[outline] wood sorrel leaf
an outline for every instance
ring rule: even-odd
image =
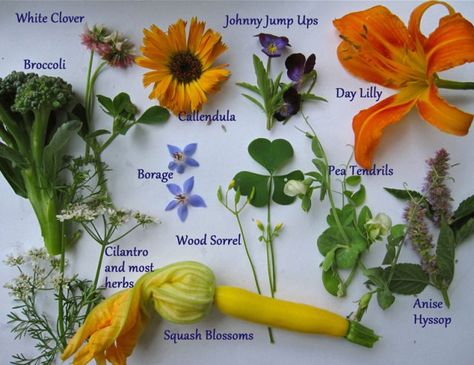
[[[304,174],[300,170],[296,170],[286,175],[280,176],[274,176],[273,179],[274,186],[273,187],[273,191],[272,200],[276,203],[282,205],[288,205],[292,203],[296,200],[296,196],[292,198],[284,193],[284,187],[287,181],[292,180],[304,180]]]
[[[422,268],[419,264],[402,263],[395,265],[394,272],[391,282],[389,284],[389,289],[394,293],[407,295],[411,295],[421,293],[429,283],[429,276]]]
[[[266,169],[270,174],[274,174],[279,169],[292,158],[294,153],[291,144],[287,141],[283,139],[278,139],[273,141],[263,138],[258,138],[250,143],[248,147],[248,151],[252,158]]]
[[[268,204],[269,199],[268,196],[268,183],[271,176],[266,176],[246,171],[241,171],[235,175],[233,179],[235,182],[234,189],[240,189],[241,194],[245,196],[249,196],[253,188],[255,189],[254,197],[250,202],[253,206],[258,207],[262,207]]]
[[[160,124],[165,122],[169,119],[170,115],[169,111],[167,109],[160,106],[153,106],[149,108],[138,118],[137,123],[142,124]]]

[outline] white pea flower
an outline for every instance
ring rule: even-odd
[[[301,194],[305,194],[307,190],[307,186],[303,181],[297,180],[290,180],[285,184],[284,189],[284,194],[291,197],[297,196]]]
[[[378,240],[387,235],[390,231],[392,224],[391,218],[384,213],[378,213],[376,216],[369,220],[365,223],[365,227],[369,235],[370,239],[374,241]]]

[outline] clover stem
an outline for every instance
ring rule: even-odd
[[[63,223],[61,225],[61,252],[59,268],[61,279],[59,284],[58,293],[58,317],[57,321],[59,330],[59,334],[61,345],[65,348],[67,344],[67,341],[65,337],[64,318],[64,309],[63,302],[64,298],[63,289],[63,283],[65,267],[65,250],[66,250],[64,230],[65,227]]]
[[[458,90],[473,90],[474,88],[474,82],[463,82],[447,80],[436,78],[435,81],[436,86],[439,88]]]

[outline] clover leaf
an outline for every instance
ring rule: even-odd
[[[278,139],[273,141],[263,138],[258,138],[251,142],[248,147],[248,151],[251,157],[268,171],[269,175],[264,175],[246,171],[239,172],[234,177],[235,184],[234,189],[239,190],[242,195],[249,196],[254,188],[255,190],[254,196],[250,203],[256,207],[262,207],[266,205],[270,202],[269,194],[272,194],[271,199],[276,203],[282,205],[287,205],[293,203],[297,197],[286,196],[283,191],[285,183],[289,180],[304,180],[304,175],[300,170],[296,170],[284,175],[275,176],[275,173],[285,165],[292,158],[294,153],[291,144],[287,141],[283,139]]]

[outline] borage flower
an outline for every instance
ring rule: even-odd
[[[261,33],[255,36],[259,38],[260,43],[262,46],[262,52],[266,54],[267,56],[272,57],[281,57],[281,52],[285,47],[289,46],[289,38],[282,36],[277,36],[270,34],[265,33]]]
[[[297,114],[300,109],[301,101],[301,96],[298,92],[295,87],[290,87],[283,95],[283,99],[284,103],[274,114],[275,119],[279,121],[284,121],[288,119],[292,116]]]
[[[126,358],[130,356],[148,320],[148,318],[141,308],[141,292],[139,288],[120,291],[100,303],[91,311],[83,325],[70,340],[61,357],[63,361],[67,359],[75,353],[72,365],[86,365],[93,359],[99,364],[105,365],[107,359],[111,364],[122,365],[126,365]]]
[[[194,184],[194,176],[185,181],[183,185],[183,189],[176,184],[167,184],[168,189],[175,197],[167,206],[164,211],[171,211],[178,206],[177,213],[181,221],[184,222],[188,215],[188,205],[195,207],[206,207],[205,203],[201,196],[194,194],[190,194],[193,188]]]
[[[167,145],[169,152],[173,159],[174,160],[169,163],[168,168],[171,170],[175,170],[180,174],[185,171],[186,166],[197,167],[200,165],[195,159],[191,157],[196,151],[197,147],[197,143],[191,143],[184,147],[183,151],[178,147],[171,145]]]
[[[294,82],[296,88],[299,89],[304,83],[314,69],[316,58],[314,54],[311,54],[307,60],[304,55],[300,53],[290,55],[286,60],[285,65],[287,69],[287,74],[288,78]]]
[[[472,114],[466,113],[449,104],[439,96],[437,87],[456,88],[473,88],[472,83],[460,83],[440,80],[436,73],[474,60],[474,26],[445,2],[428,1],[415,8],[411,15],[407,28],[400,19],[383,6],[376,6],[364,11],[352,13],[334,21],[334,25],[339,31],[343,40],[338,48],[338,56],[341,63],[347,70],[356,76],[383,86],[399,90],[398,94],[393,95],[356,115],[353,120],[353,127],[355,135],[355,158],[362,167],[370,169],[375,148],[378,144],[385,127],[398,121],[416,105],[422,118],[444,132],[460,136],[467,134],[473,118]],[[436,4],[440,4],[447,8],[449,14],[441,19],[438,27],[426,38],[420,31],[420,25],[423,15],[427,9]]]
[[[217,93],[222,83],[230,77],[230,71],[226,69],[227,64],[213,66],[213,62],[228,48],[222,41],[219,33],[209,29],[204,32],[205,22],[200,22],[194,17],[191,21],[188,37],[186,41],[186,22],[181,19],[169,26],[167,34],[154,25],[144,31],[143,47],[141,49],[143,56],[136,58],[136,64],[153,70],[144,74],[143,82],[145,87],[153,83],[153,90],[148,97],[159,100],[160,104],[172,110],[176,115],[182,112],[189,112],[199,110],[208,100],[207,94]]]

